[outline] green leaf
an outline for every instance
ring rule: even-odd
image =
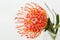
[[[56,17],[56,24],[55,29],[56,29],[55,33],[57,34],[59,26],[59,15],[57,14],[56,13],[54,9],[51,10],[55,13]]]
[[[56,17],[56,27],[59,23],[59,14],[56,13],[54,9],[51,10],[55,13]]]
[[[58,29],[60,26],[60,24],[59,24],[55,27],[56,29],[56,35],[58,31]]]
[[[51,10],[45,2],[44,3],[47,8],[52,14],[53,15],[53,12],[55,13],[56,16],[56,25],[55,28],[53,28],[54,24],[51,22],[50,18],[48,18],[48,22],[47,22],[47,25],[45,29],[45,32],[47,30],[55,34],[57,33],[59,27],[57,26],[59,24],[59,15],[58,14],[56,14],[56,12],[54,11],[54,9],[52,9],[52,11]],[[55,31],[56,28],[56,31]],[[52,11],[53,11],[53,12]]]
[[[60,24],[59,24],[55,27],[56,29],[60,27]]]
[[[53,15],[53,12],[52,11],[46,3],[44,2],[45,5],[52,15]]]
[[[54,30],[53,25],[55,25],[51,22],[50,18],[48,18],[47,27],[46,25],[45,32],[47,30],[53,33],[55,33]]]
[[[59,23],[59,16],[60,15],[56,14],[56,27]]]
[[[50,30],[53,34],[54,32],[53,23],[51,21],[49,17],[48,23],[49,27],[49,32]]]

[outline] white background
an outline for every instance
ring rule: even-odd
[[[59,12],[60,14],[60,0],[42,0],[44,1],[40,0],[0,0],[0,40],[28,40],[28,39],[20,37],[17,32],[16,27],[15,29],[14,18],[16,14],[20,8],[20,6],[22,6],[25,2],[29,2],[33,1],[37,3],[43,7],[46,11],[48,11],[47,13],[48,13],[52,20],[53,20],[50,12],[49,12],[45,6],[43,2],[46,2],[47,4],[50,8],[51,10],[53,8],[60,16]],[[51,40],[51,39],[47,33],[45,32],[44,32],[36,39],[33,40]],[[59,30],[56,40],[60,40],[60,30]]]

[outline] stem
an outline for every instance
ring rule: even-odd
[[[53,24],[55,23],[55,20],[54,20],[54,15],[53,15],[53,12],[55,13],[55,16],[56,16],[56,25],[55,25],[55,28],[54,25],[52,25],[52,23],[50,23],[50,21],[47,22],[51,24],[48,24],[49,27],[48,28],[47,30],[48,30],[49,33],[52,39],[52,40],[55,40],[58,32],[58,29],[60,27],[60,24],[59,24],[59,15],[58,14],[56,14],[56,12],[54,11],[54,9],[52,9],[52,11],[51,10],[46,3],[44,2],[45,5],[52,14],[53,15]],[[51,25],[52,25],[52,28],[51,28]],[[51,31],[51,29],[54,29]],[[53,12],[52,11],[53,11]],[[54,27],[54,28],[53,27]],[[50,30],[49,29],[50,29]],[[56,30],[55,30],[56,29]],[[54,31],[53,31],[54,30]]]
[[[52,40],[55,40],[56,38],[56,36],[52,37]]]
[[[57,34],[52,33],[48,31],[52,39],[53,40],[55,40],[57,35]]]

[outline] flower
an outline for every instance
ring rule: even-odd
[[[16,28],[18,29],[18,33],[22,35],[24,35],[28,38],[35,38],[39,36],[44,28],[46,27],[47,23],[47,18],[46,11],[41,7],[37,4],[33,2],[29,3],[25,3],[27,4],[23,7],[21,7],[21,11],[20,9],[19,13],[17,13],[17,17],[16,15],[15,20],[18,20],[16,21],[17,27]]]

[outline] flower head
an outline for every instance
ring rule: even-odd
[[[37,4],[32,2],[30,3],[25,3],[27,4],[23,7],[22,8],[20,12],[18,14],[17,12],[17,17],[14,18],[18,21],[16,21],[17,27],[16,28],[18,29],[18,33],[22,35],[24,35],[28,38],[36,38],[38,35],[39,37],[39,35],[44,28],[46,27],[47,23],[47,18],[46,11],[41,7]]]

